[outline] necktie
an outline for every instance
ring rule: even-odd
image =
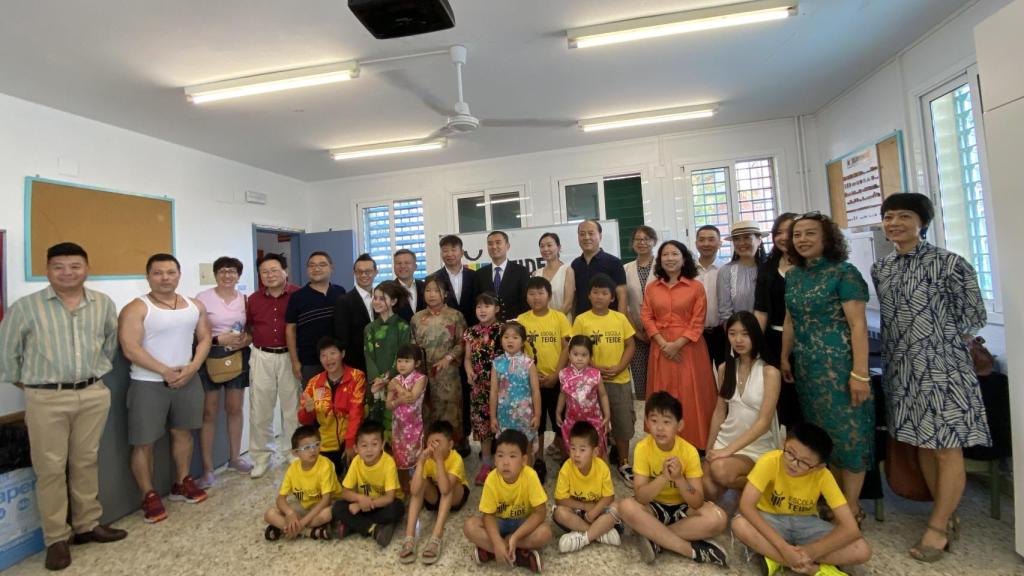
[[[493,282],[495,293],[497,293],[500,291],[500,287],[502,280],[502,271],[501,267],[496,267]]]

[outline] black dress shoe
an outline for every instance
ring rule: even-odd
[[[70,548],[67,541],[59,541],[47,547],[45,562],[45,568],[49,570],[56,571],[66,569],[71,563],[71,559]]]
[[[72,544],[83,544],[92,542],[103,543],[118,541],[123,539],[128,535],[125,530],[118,529],[103,525],[97,525],[92,531],[75,534],[72,540]]]

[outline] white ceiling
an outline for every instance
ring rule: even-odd
[[[101,0],[86,2],[59,0],[7,0],[0,21],[0,92],[307,181],[311,181],[539,151],[698,128],[812,113],[957,10],[969,0],[802,0],[798,16],[784,21],[582,50],[566,49],[565,28],[731,2],[721,0],[451,0],[457,26],[452,30],[395,40],[375,40],[349,12],[346,0]],[[457,42],[470,48],[465,74],[466,98],[477,118],[565,120],[565,125],[483,129],[450,139],[448,149],[399,157],[333,162],[325,152],[327,148],[426,136],[445,122],[424,100],[450,105],[455,99],[455,71],[446,55],[366,65],[356,81],[196,106],[186,102],[181,89],[186,85],[340,60],[366,60],[445,48]],[[705,102],[720,102],[720,114],[711,120],[586,134],[571,125],[574,119]]]

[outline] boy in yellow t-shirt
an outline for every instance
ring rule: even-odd
[[[317,426],[302,426],[295,430],[291,439],[292,450],[297,457],[289,466],[279,490],[275,506],[266,511],[264,518],[268,524],[264,536],[269,541],[276,541],[283,535],[289,539],[296,537],[310,527],[310,536],[315,539],[330,540],[328,524],[331,520],[331,500],[341,497],[341,488],[334,470],[334,465],[326,458],[320,455],[320,436]],[[292,494],[297,501],[291,502],[287,499]]]
[[[827,466],[833,444],[827,432],[811,423],[801,423],[789,428],[784,449],[766,453],[759,459],[750,473],[739,503],[740,515],[734,518],[732,528],[734,535],[762,556],[764,572],[770,576],[780,572],[784,565],[799,573],[827,576],[845,574],[835,566],[863,564],[871,557],[871,548],[862,535],[845,497]],[[817,516],[817,503],[822,495],[832,510],[836,521],[835,526]]]
[[[396,464],[392,456],[383,452],[384,440],[384,426],[375,420],[364,420],[358,428],[356,436],[356,455],[349,467],[342,484],[343,489],[342,500],[334,504],[333,510],[335,534],[340,539],[351,533],[357,533],[373,537],[380,547],[386,547],[390,542],[396,525],[400,520],[404,512]]]
[[[450,513],[460,511],[468,500],[469,486],[462,457],[453,448],[454,429],[451,423],[441,420],[431,422],[426,431],[426,448],[421,451],[411,481],[411,494],[405,534],[399,553],[399,562],[404,563],[414,562],[416,558],[415,530],[421,508],[437,512],[437,518],[432,533],[419,555],[424,564],[433,564],[440,558],[444,526]]]
[[[539,551],[551,541],[552,533],[545,521],[547,496],[534,470],[525,464],[529,444],[527,436],[516,429],[505,429],[495,440],[495,468],[489,473],[484,485],[479,506],[482,516],[472,516],[464,522],[463,531],[468,540],[475,545],[474,559],[478,565],[496,559],[501,563],[526,567],[538,574],[542,566]]]
[[[550,282],[542,276],[529,278],[526,297],[531,310],[520,314],[516,320],[526,328],[527,340],[523,350],[534,360],[538,373],[541,396],[541,411],[540,426],[538,430],[539,452],[543,457],[544,451],[544,434],[549,423],[555,435],[554,446],[562,456],[567,455],[567,449],[563,444],[556,420],[556,411],[559,394],[559,370],[567,364],[567,344],[572,335],[571,325],[563,313],[549,308],[552,289]],[[543,485],[546,475],[546,466],[542,457],[533,463]]]
[[[651,564],[662,549],[673,551],[696,562],[727,565],[727,556],[724,550],[716,544],[706,540],[724,532],[727,522],[726,514],[714,504],[704,500],[702,481],[703,474],[697,449],[677,435],[683,428],[682,405],[669,392],[662,391],[652,394],[645,404],[645,425],[648,435],[635,446],[634,463],[636,474],[634,481],[634,497],[620,502],[619,508],[623,521],[639,535],[640,555],[644,563]],[[680,533],[688,534],[689,539],[681,538]]]
[[[589,421],[579,421],[570,429],[570,459],[564,463],[558,476],[555,493],[556,505],[551,516],[554,523],[567,532],[559,540],[559,552],[566,553],[581,550],[595,540],[608,545],[619,546],[624,527],[613,507],[615,496],[609,468],[601,458],[595,458],[595,452],[599,444],[599,433]]]
[[[634,471],[629,464],[629,444],[634,434],[635,420],[631,374],[628,369],[635,351],[634,328],[625,314],[609,309],[616,290],[615,282],[606,274],[596,274],[591,280],[588,289],[592,309],[577,316],[573,324],[573,335],[582,335],[590,337],[593,345],[592,364],[601,371],[609,401],[612,434],[618,460],[616,468],[627,484],[632,484]]]

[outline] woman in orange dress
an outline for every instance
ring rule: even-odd
[[[684,426],[680,436],[700,450],[706,449],[710,424],[716,405],[717,390],[713,374],[711,361],[703,337],[703,332],[706,309],[706,297],[703,286],[698,280],[695,262],[689,250],[680,242],[670,239],[659,248],[654,270],[657,279],[646,287],[641,317],[645,329],[651,340],[647,379],[647,396],[662,390],[667,391],[679,400],[683,407]]]

